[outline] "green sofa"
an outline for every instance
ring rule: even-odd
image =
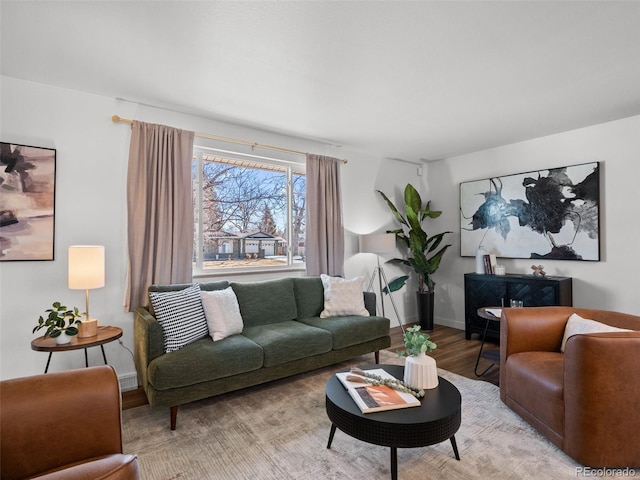
[[[323,367],[374,351],[376,364],[379,362],[379,350],[390,347],[390,320],[375,315],[375,293],[364,292],[365,307],[371,316],[350,316],[319,318],[324,305],[324,290],[320,277],[300,277],[253,282],[237,283],[224,281],[199,283],[201,291],[220,290],[231,286],[237,298],[243,322],[243,332],[215,342],[208,336],[170,353],[164,353],[163,329],[155,318],[152,306],[136,309],[134,319],[134,358],[139,380],[152,407],[171,407],[171,429],[175,431],[178,406],[187,403]],[[192,284],[149,286],[149,292],[182,290]]]

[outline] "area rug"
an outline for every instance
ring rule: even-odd
[[[256,387],[181,406],[179,410],[177,430],[169,430],[169,408],[157,409],[145,406],[123,411],[124,452],[138,454],[143,478],[147,480],[192,479],[240,480],[327,479],[353,480],[390,478],[390,454],[388,448],[367,444],[337,431],[330,450],[326,448],[330,427],[325,408],[324,385],[333,373],[355,366],[374,363],[372,354],[336,365]],[[457,386],[462,395],[462,425],[456,435],[461,461],[455,460],[450,442],[422,448],[398,449],[398,475],[401,480],[447,479],[523,479],[530,478],[555,480],[580,476],[580,466],[540,435],[500,401],[498,388],[487,382],[469,379],[441,370],[439,374]],[[381,353],[381,363],[402,364],[403,360],[387,351]]]

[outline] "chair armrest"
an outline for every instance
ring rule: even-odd
[[[101,456],[122,453],[121,410],[121,398],[118,380],[114,369],[109,365],[44,374],[2,381],[0,389],[1,406],[0,415],[0,434],[1,478],[26,478],[67,465]]]
[[[640,429],[640,417],[638,413],[638,400],[640,396],[640,377],[637,372],[640,361],[640,331],[632,332],[614,332],[574,335],[567,340],[564,356],[565,443],[567,447],[567,453],[579,462],[583,459],[599,458],[603,445],[608,445],[607,450],[617,451],[621,459],[640,459],[640,444],[628,440],[636,437]]]
[[[162,328],[155,317],[152,315],[146,307],[139,307],[135,310],[134,317],[134,360],[140,384],[146,389],[148,384],[147,373],[147,369],[150,362],[154,359],[164,354],[164,338]]]

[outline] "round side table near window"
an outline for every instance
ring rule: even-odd
[[[97,328],[97,336],[80,338],[76,334],[69,343],[63,344],[57,344],[55,338],[45,337],[38,337],[31,342],[31,348],[35,351],[49,352],[49,354],[44,372],[47,374],[53,352],[62,352],[81,349],[85,350],[85,366],[88,367],[88,362],[87,349],[91,347],[100,346],[105,365],[108,363],[104,349],[104,344],[114,341],[121,337],[123,333],[122,328],[111,326],[102,326]]]

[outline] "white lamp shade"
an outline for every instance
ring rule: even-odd
[[[361,235],[359,238],[360,253],[374,253],[378,254],[383,253],[389,253],[396,250],[396,243],[395,234],[390,233],[378,234]]]
[[[68,247],[68,289],[91,289],[104,287],[105,283],[105,246],[81,245]]]

